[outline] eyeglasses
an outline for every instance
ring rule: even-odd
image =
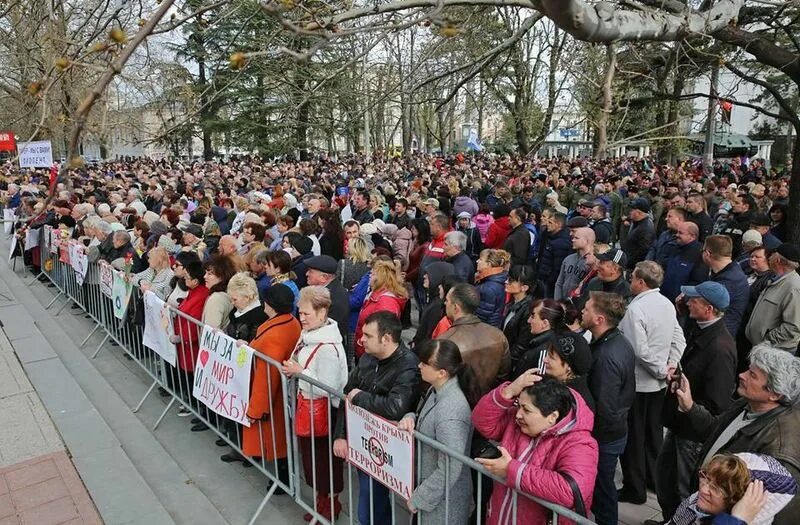
[[[726,492],[713,482],[708,473],[704,470],[700,470],[698,474],[699,480],[699,484],[708,488],[709,491],[714,495],[721,498],[726,498]]]

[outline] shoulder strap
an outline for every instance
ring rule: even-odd
[[[322,347],[324,343],[318,343],[312,351],[309,357],[306,362],[303,366],[304,369],[307,369],[309,365],[315,356],[318,350]],[[299,352],[303,345],[301,340],[299,344],[298,344],[293,352],[292,358]]]
[[[587,517],[586,509],[583,498],[577,483],[572,476],[565,472],[559,472],[565,479],[569,485],[573,494],[573,503],[576,513],[583,517]]]

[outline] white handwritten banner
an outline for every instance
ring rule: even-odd
[[[143,344],[154,351],[173,366],[176,366],[176,359],[177,355],[175,345],[170,341],[170,337],[174,332],[174,328],[172,316],[165,302],[160,299],[156,294],[151,291],[146,291],[143,298],[144,306],[144,316],[145,324],[143,334]]]
[[[112,295],[112,299],[114,316],[118,319],[124,319],[127,310],[132,288],[131,284],[124,280],[122,274],[115,271],[113,275]]]
[[[75,274],[76,280],[79,286],[82,286],[88,270],[88,257],[84,251],[82,245],[76,242],[72,242],[69,244],[70,258],[70,262]]]
[[[398,429],[396,424],[373,414],[366,410],[347,401],[346,415],[348,450],[348,461],[383,484],[406,500],[411,497],[413,486],[414,447],[411,434]]]
[[[41,237],[42,241],[42,258],[46,257],[49,252],[50,254],[52,239],[52,226],[48,225],[44,225],[42,229]]]
[[[114,278],[112,266],[104,261],[100,261],[99,265],[100,285],[101,292],[107,297],[111,298]]]
[[[30,250],[39,246],[40,228],[33,229],[29,228],[26,232],[25,237],[25,241],[24,250],[26,251]]]
[[[195,376],[192,394],[210,409],[224,417],[249,427],[250,423],[246,415],[248,410],[253,349],[247,346],[238,345],[236,341],[223,333],[206,325],[203,330],[199,345],[199,351],[195,366]]]
[[[50,242],[50,254],[58,254],[59,245],[61,240],[60,235],[60,229],[56,228],[51,228],[50,233],[51,237]]]

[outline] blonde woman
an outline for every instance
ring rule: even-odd
[[[172,289],[171,282],[174,274],[170,266],[170,260],[168,252],[163,248],[158,247],[151,249],[148,253],[148,261],[149,267],[144,271],[134,275],[132,281],[134,285],[139,285],[143,292],[148,291],[153,291],[161,300],[165,300],[170,294]]]
[[[360,237],[355,237],[347,240],[347,253],[345,258],[340,261],[337,273],[337,279],[339,279],[345,289],[349,291],[353,288],[370,269],[371,255],[366,241]]]
[[[295,416],[296,431],[303,461],[303,469],[305,480],[316,492],[315,510],[328,520],[337,517],[342,508],[337,496],[343,490],[343,459],[333,456],[328,437],[335,424],[336,410],[331,410],[331,405],[338,408],[339,398],[330,396],[324,391],[301,379],[298,383],[297,412]],[[301,374],[326,385],[341,395],[348,378],[347,360],[337,323],[327,316],[332,302],[329,290],[322,286],[308,286],[301,290],[298,306],[300,322],[302,326],[301,340],[290,358],[283,363],[282,372],[288,376]],[[307,521],[312,519],[309,513]]]
[[[365,352],[361,343],[361,339],[364,320],[371,314],[378,311],[388,311],[394,313],[399,319],[408,299],[408,294],[395,262],[387,257],[380,257],[373,262],[369,284],[371,292],[367,296],[360,311],[355,330],[355,352],[357,359]]]

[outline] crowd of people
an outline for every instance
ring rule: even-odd
[[[137,160],[90,166],[70,172],[68,180],[6,166],[0,169],[7,208],[16,210],[18,236],[47,224],[83,244],[90,260],[129,269],[132,281],[144,291],[152,291],[184,315],[219,329],[284,365],[280,368],[254,363],[248,418],[259,424],[241,428],[241,451],[224,454],[221,460],[249,465],[248,457],[277,462],[279,479],[288,480],[286,426],[291,424],[298,437],[304,478],[316,491],[315,509],[326,518],[339,516],[347,442],[344,404],[339,397],[472,458],[499,480],[475,490],[481,475],[419,443],[419,484],[404,505],[425,523],[462,524],[479,517],[490,524],[548,524],[551,514],[528,495],[567,507],[604,525],[618,524],[618,503],[645,504],[648,489],[656,493],[666,524],[800,524],[800,504],[794,496],[800,476],[800,369],[800,248],[787,239],[788,180],[754,159],[717,163],[710,172],[689,163],[667,166],[648,159],[537,159],[459,154],[454,156],[364,157],[271,163],[252,158],[191,164]],[[182,316],[174,323],[178,362],[167,378],[170,386],[191,392],[199,332]],[[387,488],[359,470],[358,521],[363,525],[391,523],[393,513]],[[294,421],[285,421],[279,374],[300,378]],[[36,247],[23,254],[37,274],[45,256]],[[200,432],[209,428],[197,417],[191,430]],[[614,484],[618,462],[623,472],[622,487]]]

